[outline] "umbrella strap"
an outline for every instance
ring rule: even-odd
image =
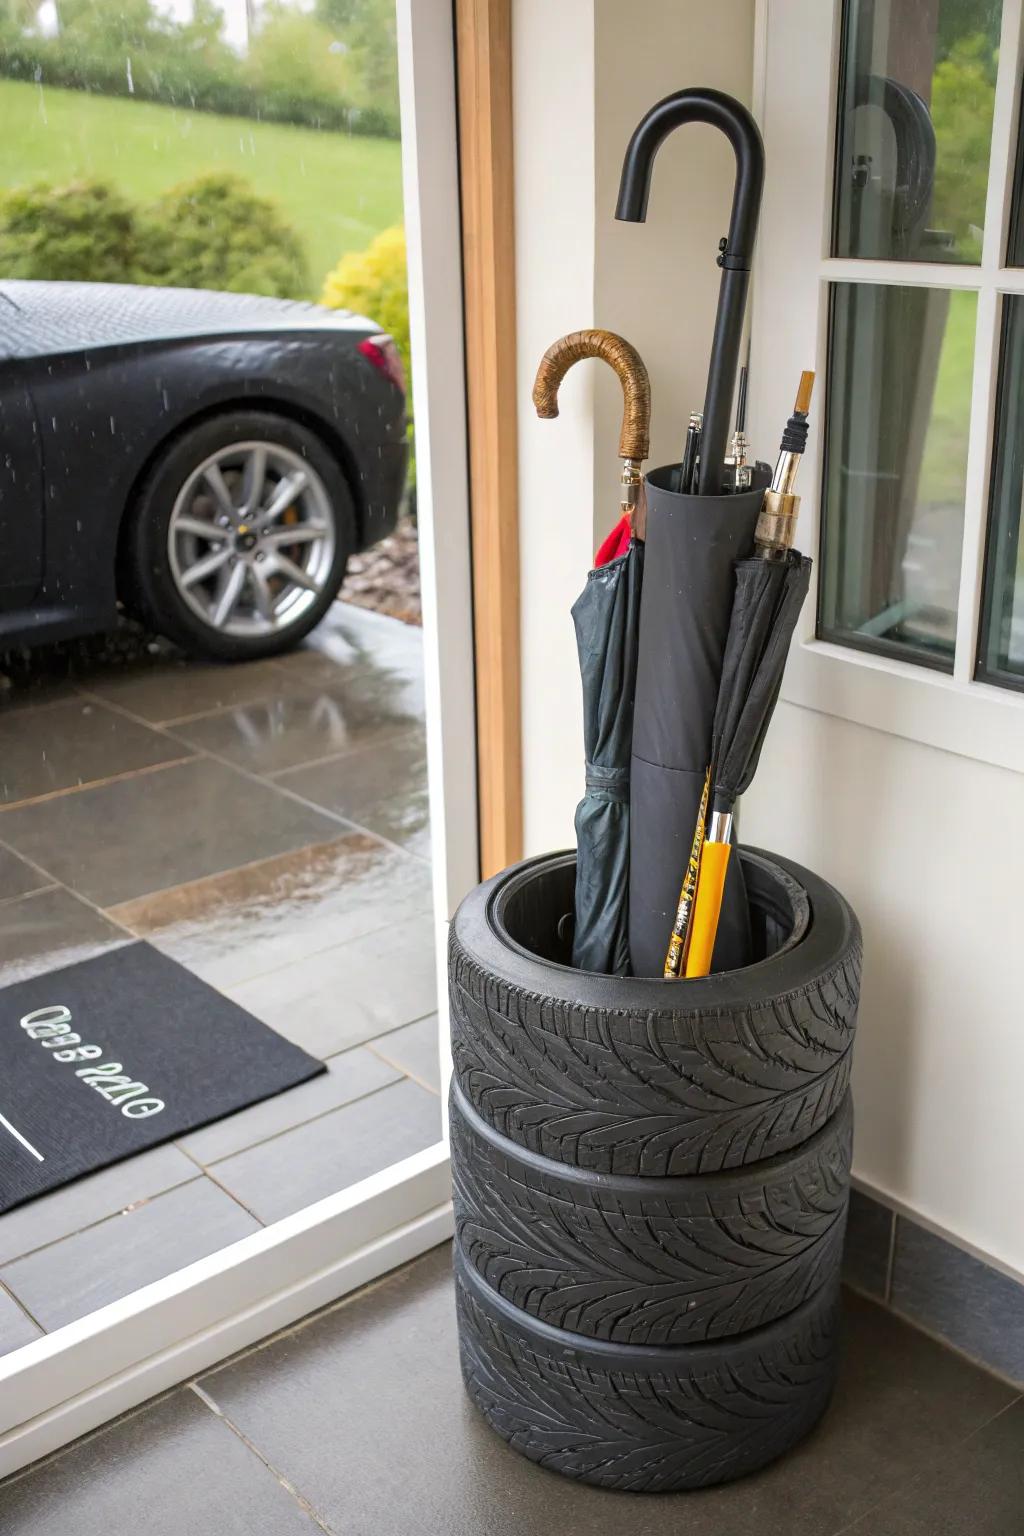
[[[585,783],[587,792],[600,791],[606,793],[610,799],[627,802],[629,797],[629,767],[608,767],[588,762],[585,766]]]

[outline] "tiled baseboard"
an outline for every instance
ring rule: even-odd
[[[1024,1385],[1024,1285],[857,1189],[851,1191],[843,1276],[853,1288],[876,1298],[910,1320],[1016,1384]]]

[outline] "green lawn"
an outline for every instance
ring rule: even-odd
[[[312,296],[318,296],[323,278],[345,250],[364,248],[379,231],[402,220],[401,151],[397,142],[235,118],[0,79],[0,187],[11,187],[44,179],[59,184],[84,176],[107,180],[131,197],[147,201],[177,183],[210,170],[229,170],[245,176],[261,194],[275,200],[306,245]]]

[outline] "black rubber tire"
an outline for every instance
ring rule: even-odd
[[[150,627],[196,655],[231,662],[276,655],[291,649],[322,620],[344,580],[348,559],[357,547],[356,515],[350,488],[336,457],[315,433],[291,419],[266,411],[232,411],[206,419],[178,434],[155,463],[138,494],[125,531],[119,575],[119,597]],[[251,439],[279,443],[306,458],[323,481],[330,500],[336,527],[336,552],[323,592],[294,623],[268,636],[234,636],[218,633],[191,611],[176,589],[169,567],[167,548],[168,525],[175,500],[188,475],[209,455],[231,443]]]
[[[796,881],[810,900],[810,922],[802,939],[741,970],[683,982],[581,973],[536,951],[557,952],[558,910],[571,910],[574,854],[548,855],[513,867],[473,890],[462,903],[450,927],[449,992],[455,1073],[461,1092],[487,1123],[509,1139],[556,1161],[604,1173],[656,1176],[713,1172],[770,1157],[807,1139],[835,1112],[847,1092],[859,994],[862,949],[859,925],[850,905],[830,884],[790,861],[743,848],[747,886],[774,881],[780,892]]]
[[[849,1094],[828,1124],[797,1149],[746,1168],[687,1178],[645,1179],[568,1168],[515,1145],[488,1127],[453,1086],[450,1123],[456,1233],[465,1259],[505,1301],[554,1327],[626,1345],[673,1346],[726,1337],[756,1329],[796,1309],[839,1270],[845,1226],[854,1116]]]
[[[594,1341],[552,1328],[510,1305],[487,1287],[456,1245],[456,1294],[462,1372],[468,1395],[494,1430],[529,1460],[574,1479],[611,1489],[653,1493],[693,1489],[733,1480],[772,1462],[806,1436],[824,1412],[835,1382],[838,1331],[838,1276],[793,1313],[751,1333],[723,1341],[664,1349],[644,1349]]]

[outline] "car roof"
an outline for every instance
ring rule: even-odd
[[[0,282],[0,359],[37,358],[102,347],[213,335],[308,331],[372,332],[376,328],[370,320],[343,310],[329,310],[313,303],[226,292],[79,282],[11,281]]]

